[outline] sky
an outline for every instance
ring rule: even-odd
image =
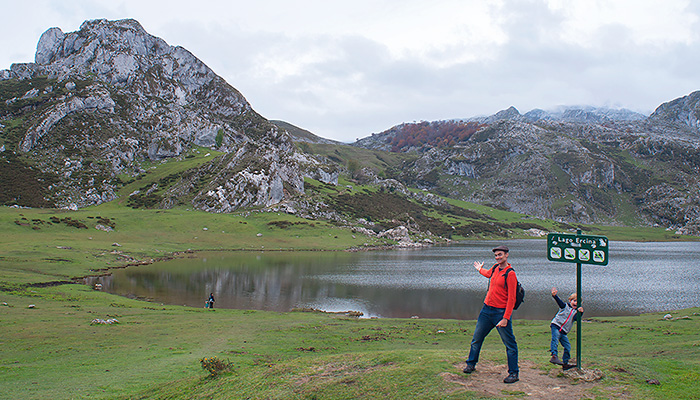
[[[0,0],[4,23],[0,24],[0,69],[8,69],[12,63],[33,62],[39,36],[50,27],[60,27],[64,33],[77,31],[84,20],[133,18],[140,22],[146,31],[172,45],[185,47],[242,93],[257,112],[267,118],[286,121],[324,137],[348,143],[405,122],[428,121],[490,115],[514,105],[522,114],[535,108],[550,109],[560,106],[589,105],[599,107],[624,108],[647,114],[663,103],[700,90],[700,1],[689,0],[359,0],[345,1],[323,0],[108,0]]]

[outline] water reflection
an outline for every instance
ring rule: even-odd
[[[210,291],[216,295],[216,307],[285,311],[299,307],[309,307],[332,311],[360,310],[365,316],[473,319],[479,314],[488,282],[471,267],[475,259],[492,265],[493,257],[490,249],[503,242],[480,241],[418,250],[402,250],[360,253],[328,252],[235,252],[203,253],[195,257],[118,270],[111,276],[91,279],[89,283],[101,282],[105,291],[167,303],[203,307]],[[588,316],[631,315],[643,312],[669,310],[700,305],[700,296],[697,292],[700,276],[696,261],[700,255],[700,243],[643,243],[611,242],[610,247],[610,264],[606,267],[583,265],[583,305]],[[556,285],[563,297],[576,290],[575,264],[546,261],[546,244],[544,240],[515,240],[507,242],[512,251],[509,258],[527,292],[525,302],[515,314],[515,318],[544,319],[553,317],[556,307],[548,291]]]

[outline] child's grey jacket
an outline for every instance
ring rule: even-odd
[[[556,294],[553,297],[557,303],[560,309],[555,316],[551,322],[551,324],[556,325],[562,333],[567,334],[571,329],[573,325],[574,320],[579,317],[577,310],[572,308],[569,303],[564,303]]]

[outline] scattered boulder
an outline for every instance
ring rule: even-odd
[[[389,229],[380,233],[378,237],[382,238],[386,238],[399,241],[409,236],[408,234],[408,230],[404,225],[391,229]]]
[[[527,235],[535,237],[543,237],[547,235],[547,232],[544,231],[536,228],[531,228],[526,230],[523,232]]]
[[[119,322],[117,319],[111,318],[105,320],[103,319],[96,318],[91,321],[91,325],[105,325],[118,324]]]
[[[95,229],[100,230],[106,232],[112,232],[114,228],[100,224],[97,224],[95,227]]]

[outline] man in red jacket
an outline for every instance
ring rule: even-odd
[[[517,278],[515,272],[507,261],[509,250],[507,246],[502,245],[493,249],[496,263],[491,269],[483,269],[483,263],[475,262],[474,266],[480,274],[490,279],[489,288],[481,311],[478,318],[465,368],[463,372],[469,374],[475,370],[482,344],[486,336],[496,327],[506,348],[509,375],[504,379],[504,383],[513,383],[519,381],[518,354],[517,342],[513,333],[511,317],[516,298]]]

